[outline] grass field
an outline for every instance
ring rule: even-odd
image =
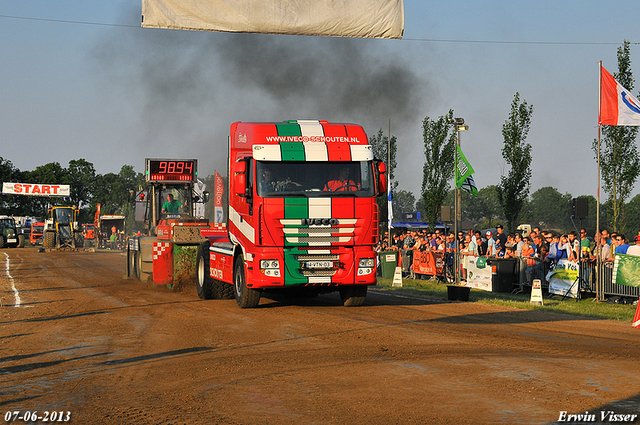
[[[578,300],[567,298],[563,300],[559,297],[548,298],[548,294],[543,293],[544,301],[542,306],[530,304],[530,293],[515,294],[490,292],[475,289],[471,289],[469,302],[481,303],[506,306],[522,309],[549,311],[593,317],[597,318],[632,322],[637,306],[633,305],[613,304],[605,302],[596,302],[591,298]],[[400,288],[392,286],[392,279],[378,277],[376,289],[423,296],[436,299],[447,299],[447,285],[436,280],[418,280],[403,278],[403,286]]]

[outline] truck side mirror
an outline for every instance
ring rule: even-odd
[[[234,181],[234,190],[237,195],[242,196],[246,196],[247,188],[246,170],[247,166],[246,161],[242,160],[235,164],[234,174],[235,172]]]
[[[377,163],[378,179],[378,187],[377,194],[380,195],[385,194],[387,191],[387,178],[386,173],[387,169],[385,164],[381,161]]]
[[[203,202],[206,203],[209,201],[210,197],[210,193],[208,191],[204,191],[202,195],[203,197]]]

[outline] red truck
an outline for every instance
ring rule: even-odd
[[[43,245],[43,238],[45,223],[43,222],[35,222],[31,224],[30,241],[31,245]]]
[[[235,297],[240,308],[257,307],[263,291],[273,290],[294,292],[309,296],[338,290],[344,306],[358,306],[364,303],[368,286],[376,284],[376,258],[373,247],[378,241],[378,210],[375,197],[386,192],[386,166],[375,158],[362,126],[351,124],[335,124],[324,121],[298,120],[279,123],[233,123],[230,128],[228,173],[229,195],[227,234],[220,232],[203,233],[207,240],[199,246],[196,262],[198,294],[202,299]]]

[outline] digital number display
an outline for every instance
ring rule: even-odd
[[[195,181],[197,172],[197,164],[196,160],[154,160],[148,159],[147,164],[146,177],[147,181]]]

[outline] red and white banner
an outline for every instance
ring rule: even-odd
[[[627,126],[640,126],[640,102],[634,97],[619,83],[613,77],[604,67],[601,67],[600,108],[599,125]]]
[[[215,171],[215,200],[214,205],[215,219],[214,223],[223,223],[223,213],[222,202],[224,187],[223,181],[221,177],[217,171]]]
[[[54,184],[45,184],[23,183],[3,182],[3,194],[12,194],[34,196],[40,196],[59,197],[70,196],[70,185]]]

